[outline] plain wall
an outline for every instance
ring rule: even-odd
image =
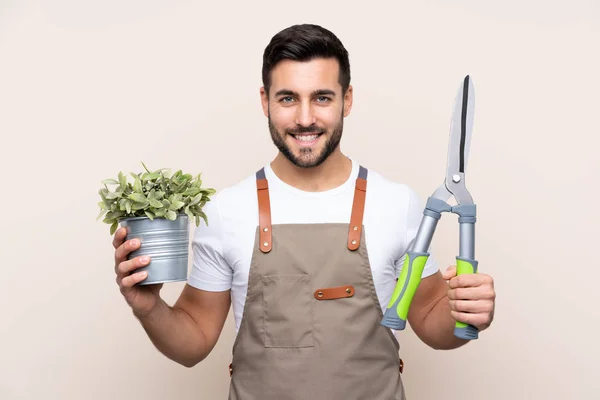
[[[443,180],[452,105],[463,77],[470,73],[475,87],[475,123],[466,182],[478,206],[476,253],[481,271],[493,275],[498,296],[494,324],[475,341],[457,351],[435,351],[423,345],[409,328],[398,334],[405,366],[403,377],[409,399],[598,399],[600,387],[598,331],[598,200],[600,132],[599,76],[600,4],[596,1],[389,1],[220,2],[136,0],[75,1],[1,1],[0,6],[1,263],[0,268],[0,399],[226,399],[234,328],[231,315],[216,348],[204,362],[189,370],[158,354],[120,295],[113,272],[113,250],[108,226],[97,220],[100,180],[117,176],[118,172],[140,172],[142,160],[152,169],[165,167],[203,174],[205,185],[219,190],[249,175],[276,155],[259,102],[262,52],[273,34],[294,23],[320,23],[340,36],[350,53],[355,99],[352,114],[346,119],[342,149],[364,165],[396,181],[408,183],[425,199]],[[458,223],[455,215],[446,215],[438,226],[432,249],[444,270],[458,253]],[[162,296],[172,304],[185,283],[165,284]]]

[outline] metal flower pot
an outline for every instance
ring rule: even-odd
[[[147,278],[137,284],[144,285],[183,281],[187,280],[188,269],[189,221],[187,214],[178,214],[176,220],[169,220],[165,218],[155,218],[151,220],[147,217],[135,217],[125,218],[119,222],[127,229],[126,241],[137,237],[141,244],[139,248],[128,255],[128,260],[138,256],[146,255],[150,257],[150,263],[144,267],[136,268],[133,272],[144,271],[148,272]]]

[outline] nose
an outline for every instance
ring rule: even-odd
[[[301,103],[296,110],[296,114],[295,123],[300,126],[307,127],[312,125],[316,123],[316,119],[314,111],[309,103]]]

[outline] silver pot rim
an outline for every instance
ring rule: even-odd
[[[151,219],[147,216],[140,216],[136,217],[126,217],[119,219],[120,223],[122,221],[132,221],[146,219],[150,220]],[[182,217],[188,218],[187,217],[189,216],[185,213],[177,213],[177,218]],[[173,221],[163,217],[154,217],[155,221],[157,219],[162,220]]]

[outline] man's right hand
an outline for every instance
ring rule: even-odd
[[[130,260],[126,259],[129,253],[139,248],[141,246],[139,239],[125,240],[127,232],[125,227],[120,227],[115,233],[113,241],[113,246],[115,249],[115,265],[116,281],[124,298],[132,309],[134,314],[139,317],[146,315],[157,305],[160,300],[159,292],[164,284],[142,285],[134,286],[139,282],[145,279],[148,274],[144,271],[135,271],[136,269],[146,266],[150,261],[149,256],[139,256]]]

